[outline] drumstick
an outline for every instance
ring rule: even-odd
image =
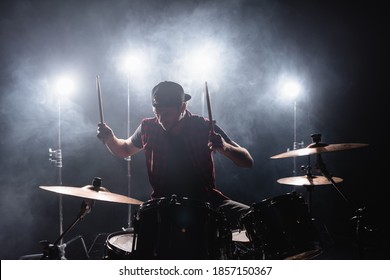
[[[210,99],[207,83],[207,80],[205,83],[206,94],[206,98],[208,110],[208,114],[210,123],[210,132],[213,133],[214,133],[214,122],[212,116],[211,108]]]
[[[104,121],[103,112],[102,100],[100,86],[99,75],[98,77],[97,75],[96,80],[98,95],[99,106],[100,116],[100,121],[103,125]]]

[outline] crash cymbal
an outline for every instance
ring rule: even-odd
[[[297,186],[314,185],[326,185],[333,184],[324,176],[297,176],[295,177],[289,177],[278,179],[277,182],[281,184],[293,185]],[[336,183],[342,182],[344,180],[343,179],[336,177],[332,177],[331,179]]]
[[[288,157],[305,156],[315,154],[345,150],[364,147],[368,146],[368,144],[362,143],[351,143],[335,144],[317,143],[313,143],[311,144],[305,148],[288,151],[287,152],[272,156],[271,159],[288,158]]]
[[[134,204],[139,205],[143,203],[143,202],[133,198],[128,197],[123,195],[112,193],[106,188],[100,186],[96,192],[94,185],[87,185],[83,187],[59,186],[40,186],[40,188],[49,191],[67,195],[96,200],[128,204]]]

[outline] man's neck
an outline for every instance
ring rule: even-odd
[[[185,111],[178,122],[173,126],[169,132],[172,135],[178,135],[182,130],[184,126],[186,118],[187,118],[187,111]]]

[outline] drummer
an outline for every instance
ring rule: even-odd
[[[107,147],[113,155],[123,158],[131,156],[143,150],[145,154],[149,180],[152,188],[151,199],[156,199],[175,195],[210,203],[211,206],[217,210],[222,210],[226,217],[232,230],[238,228],[240,216],[247,210],[249,206],[231,199],[222,193],[216,186],[213,153],[218,152],[230,160],[240,168],[251,168],[254,163],[253,159],[247,149],[239,145],[228,137],[228,136],[218,125],[214,124],[214,133],[210,132],[210,123],[208,119],[191,113],[188,109],[188,102],[191,98],[190,94],[185,93],[181,85],[171,81],[163,81],[153,87],[151,96],[154,117],[144,118],[132,136],[127,139],[123,139],[116,137],[112,129],[105,123],[98,123],[97,136]]]

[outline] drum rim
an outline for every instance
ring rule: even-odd
[[[126,230],[125,230],[113,232],[107,235],[107,239],[109,239],[111,237],[118,235],[123,235],[127,233],[127,234],[131,234],[132,232],[134,235],[134,229],[128,229]]]
[[[212,208],[210,203],[205,201],[195,199],[187,197],[188,196],[179,196],[173,195],[171,196],[166,196],[158,198],[151,199],[146,201],[140,205],[139,210],[140,211],[151,208],[161,206],[178,205],[182,205],[183,203],[186,205],[190,204],[194,204],[196,206],[202,207],[216,211],[216,210]]]
[[[116,246],[111,242],[109,241],[114,237],[115,237],[123,235],[128,235],[132,234],[133,235],[132,238],[134,238],[134,234],[135,234],[133,229],[131,229],[126,230],[114,232],[113,232],[107,236],[106,242],[105,243],[105,247],[111,250],[115,253],[127,256],[132,254],[133,251],[128,251]]]

